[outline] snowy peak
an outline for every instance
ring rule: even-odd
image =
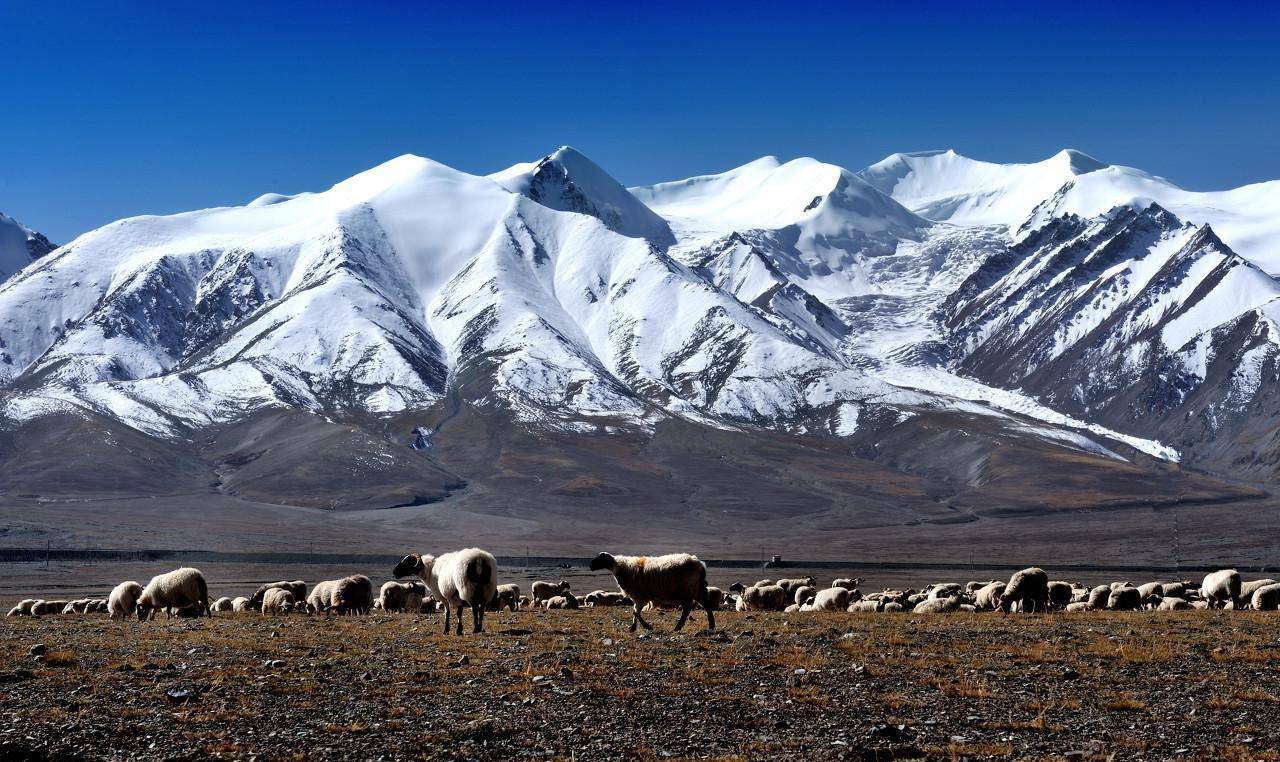
[[[41,234],[31,230],[12,218],[0,212],[0,281],[5,280],[35,260],[54,250],[57,247]]]
[[[587,157],[571,147],[564,146],[536,163],[519,164],[489,177],[507,190],[524,196],[551,209],[587,214],[601,220],[608,228],[628,237],[645,238],[660,246],[670,245],[674,240],[666,221],[647,207],[612,177]]]

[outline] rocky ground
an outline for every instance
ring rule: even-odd
[[[490,614],[488,634],[444,638],[436,615],[382,615],[363,618],[226,616],[208,620],[113,622],[99,616],[0,619],[0,758],[315,758],[801,758],[1280,759],[1280,631],[1275,614],[1201,612],[1019,616],[977,615],[721,614],[715,634],[702,633],[700,615],[687,633],[671,633],[672,616],[655,616],[655,633],[637,636],[627,632],[627,611],[599,610]]]

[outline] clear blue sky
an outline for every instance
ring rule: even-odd
[[[1215,189],[1280,177],[1280,14],[1273,3],[1085,4],[890,3],[835,9],[830,4],[674,3],[519,5],[383,3],[68,3],[0,0],[0,58],[8,104],[0,124],[0,209],[60,241],[120,217],[246,202],[260,193],[319,189],[401,153],[421,154],[467,171],[485,172],[539,157],[561,144],[575,145],[627,185],[724,170],[763,155],[808,155],[856,169],[895,152],[949,147],[979,159],[1033,161],[1072,146],[1109,162],[1137,166],[1194,189]]]

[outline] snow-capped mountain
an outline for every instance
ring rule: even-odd
[[[1227,418],[1262,409],[1275,379],[1275,280],[1237,254],[1213,224],[1131,193],[1130,173],[1068,150],[1036,165],[992,165],[948,154],[898,154],[858,173],[810,159],[761,159],[723,173],[628,190],[582,154],[568,147],[488,176],[471,175],[420,157],[401,156],[320,192],[262,196],[244,206],[126,219],[79,237],[0,286],[0,378],[5,416],[12,427],[52,414],[96,415],[173,442],[271,410],[300,410],[335,419],[406,417],[437,408],[501,409],[534,429],[560,432],[649,431],[666,421],[844,439],[876,457],[897,459],[889,444],[952,426],[992,444],[1057,448],[1115,461],[1144,454],[1169,461],[1217,448],[1231,457]],[[1271,200],[1214,209],[1218,220],[1253,219]],[[1188,192],[1144,175],[1167,195]],[[1203,420],[1195,436],[1172,421]],[[1096,211],[1083,200],[1119,199]],[[413,442],[429,449],[430,434],[419,431]],[[956,466],[977,480],[981,465]]]
[[[963,225],[999,225],[1025,231],[1068,213],[1085,218],[1097,217],[1120,205],[1142,210],[1154,202],[1192,225],[1209,224],[1234,251],[1270,273],[1280,273],[1280,181],[1271,181],[1218,192],[1188,192],[1169,181],[1134,168],[1106,164],[1070,148],[1040,162],[1027,164],[998,164],[970,159],[950,150],[892,155],[858,173],[865,181],[927,219]]]
[[[6,279],[28,265],[56,248],[45,236],[26,227],[12,218],[0,213],[0,280]]]

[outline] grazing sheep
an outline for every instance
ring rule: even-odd
[[[1177,597],[1163,596],[1156,608],[1161,611],[1187,610],[1192,608],[1191,604],[1183,598]]]
[[[799,588],[804,587],[816,587],[816,579],[810,576],[803,578],[799,578],[779,579],[774,583],[786,591],[788,599],[794,600],[795,591]]]
[[[553,597],[542,602],[543,609],[576,609],[580,608],[580,604],[577,598],[570,593]]]
[[[1091,590],[1087,600],[1087,604],[1091,610],[1101,610],[1107,608],[1112,588],[1108,585],[1100,585],[1095,587]]]
[[[1209,603],[1209,608],[1225,608],[1227,603],[1234,603],[1240,599],[1241,587],[1241,578],[1239,573],[1232,569],[1213,572],[1205,576],[1201,588],[1202,597]]]
[[[566,581],[562,580],[558,583],[551,583],[539,580],[532,583],[531,590],[532,602],[535,607],[543,607],[543,601],[551,598],[569,593],[571,590],[570,584]]]
[[[137,608],[137,602],[143,591],[141,584],[135,581],[127,581],[119,584],[110,593],[108,599],[108,613],[111,619],[122,619],[135,615]]]
[[[953,596],[942,598],[926,598],[917,603],[913,609],[913,613],[922,614],[926,614],[947,613],[959,610],[962,604],[962,599],[958,596]]]
[[[836,578],[831,585],[833,587],[841,587],[852,590],[858,588],[863,582],[863,578]]]
[[[271,588],[264,592],[261,607],[261,612],[263,616],[287,614],[294,610],[295,600],[291,592],[283,588]]]
[[[1124,586],[1111,590],[1107,606],[1108,610],[1123,611],[1134,611],[1141,609],[1143,598],[1138,589],[1130,586]]]
[[[821,611],[845,611],[850,604],[851,591],[843,587],[833,587],[818,591],[812,600],[811,606],[812,610]]]
[[[1271,579],[1260,579],[1247,582],[1242,582],[1240,594],[1239,598],[1242,603],[1246,603],[1252,600],[1253,593],[1259,589],[1270,585],[1277,584],[1277,580]]]
[[[504,608],[513,612],[518,610],[520,604],[521,592],[519,585],[512,583],[497,585],[494,599],[488,605],[488,610],[501,612]]]
[[[1188,593],[1193,589],[1193,583],[1189,580],[1178,581],[1163,583],[1163,595],[1166,597],[1175,597],[1186,598]]]
[[[786,591],[778,585],[769,585],[761,587],[755,586],[746,589],[739,598],[738,610],[746,611],[751,610],[766,610],[781,611],[787,606]]]
[[[249,598],[241,596],[233,599],[232,602],[232,611],[239,613],[250,611],[252,610],[249,604]]]
[[[1070,583],[1063,581],[1050,581],[1048,587],[1048,602],[1050,607],[1056,609],[1062,609],[1071,602],[1073,598],[1074,590]]]
[[[708,586],[708,602],[713,611],[719,611],[724,607],[725,597],[725,593],[720,588],[712,586]]]
[[[330,608],[333,592],[340,580],[326,580],[316,584],[307,599],[308,605],[314,610],[318,612],[325,612]]]
[[[233,600],[228,597],[221,597],[212,603],[211,607],[212,611],[219,612],[232,612],[235,610]]]
[[[416,575],[423,579],[429,591],[443,602],[445,607],[444,632],[448,634],[451,612],[457,610],[456,634],[461,635],[463,631],[462,612],[465,606],[471,607],[474,633],[483,632],[483,616],[487,604],[497,594],[497,562],[493,555],[476,547],[443,554],[439,556],[412,554],[404,558],[392,571],[395,578]]]
[[[1032,612],[1048,610],[1048,576],[1042,569],[1031,567],[1014,573],[1000,597],[1000,609],[1007,614],[1015,602],[1020,603],[1021,611],[1026,611],[1029,602]]]
[[[1153,595],[1162,598],[1166,595],[1163,584],[1158,582],[1148,582],[1137,587],[1144,601]]]
[[[590,562],[592,571],[607,570],[612,572],[621,590],[633,600],[633,619],[630,629],[634,632],[638,624],[648,629],[653,629],[641,616],[641,609],[649,603],[681,607],[681,614],[674,628],[677,632],[683,627],[694,605],[701,605],[706,613],[709,631],[715,629],[713,610],[709,598],[705,564],[692,554],[672,554],[652,557],[644,556],[616,556],[601,552]]]
[[[1250,598],[1250,608],[1261,611],[1270,611],[1280,609],[1280,583],[1273,583],[1273,584],[1260,587],[1253,591]]]
[[[988,584],[976,591],[975,596],[975,607],[981,610],[989,610],[993,611],[1000,607],[1000,597],[1003,593],[1006,587],[1006,583],[1001,581],[995,581]]]
[[[206,616],[211,616],[211,612],[207,584],[203,575],[199,570],[189,567],[183,567],[170,572],[158,575],[152,578],[137,600],[137,613],[139,620],[153,619],[157,610],[164,608],[167,620],[175,610],[192,608]]]
[[[303,581],[282,581],[261,585],[249,598],[249,605],[254,611],[262,608],[264,595],[270,589],[283,589],[289,591],[295,602],[307,601],[307,584]]]
[[[331,594],[331,606],[339,615],[350,614],[368,614],[372,608],[374,597],[372,581],[365,575],[357,574],[338,580]]]
[[[791,601],[797,604],[803,605],[813,600],[817,592],[816,588],[809,586],[802,586],[795,589],[791,596]]]
[[[380,593],[374,604],[374,608],[379,608],[388,612],[416,612],[420,611],[422,600],[425,595],[425,586],[420,582],[409,582],[387,581],[380,589]]]

